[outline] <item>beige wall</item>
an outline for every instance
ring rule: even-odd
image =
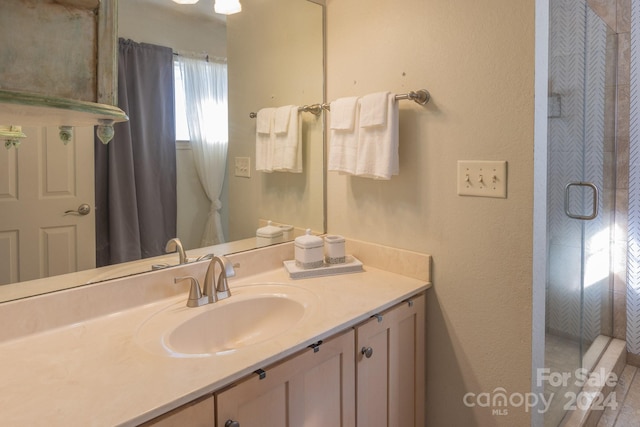
[[[265,173],[255,171],[255,119],[250,119],[249,114],[262,108],[319,103],[323,101],[322,8],[314,3],[298,0],[284,0],[277,2],[267,2],[260,0],[243,0],[243,12],[227,17],[229,88],[229,166],[228,171],[230,216],[229,227],[231,241],[255,235],[259,218],[324,232],[323,199],[323,163],[322,116],[316,117],[309,113],[300,113],[303,123],[303,174],[281,172]],[[251,178],[235,177],[233,165],[235,157],[249,157],[251,161]]]
[[[431,254],[433,255],[434,286],[428,297],[428,377],[428,426],[529,425],[529,414],[511,407],[508,416],[492,416],[490,408],[467,408],[462,401],[465,392],[491,392],[500,386],[510,393],[531,391],[532,269],[534,77],[534,2],[509,0],[467,1],[433,0],[327,0],[327,99],[387,90],[399,93],[426,87],[434,98],[425,108],[404,100],[400,107],[400,175],[385,182],[328,174],[328,232]],[[472,159],[508,161],[508,199],[458,197],[456,193],[456,161]]]

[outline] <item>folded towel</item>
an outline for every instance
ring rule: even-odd
[[[270,134],[273,120],[275,111],[275,108],[265,108],[258,111],[256,119],[256,132],[262,134]]]
[[[355,121],[355,114],[358,97],[348,97],[346,98],[340,98],[330,103],[331,118],[330,123],[330,129],[339,130],[353,130]]]
[[[328,170],[335,171],[345,174],[355,174],[358,151],[358,144],[359,126],[355,126],[359,119],[359,112],[358,97],[340,99],[331,103],[331,122],[329,139]],[[336,103],[338,107],[334,109]]]
[[[379,92],[364,96],[360,100],[360,105],[361,107],[359,123],[360,127],[386,126],[387,116],[387,111],[388,107],[387,102],[389,96],[389,92]]]
[[[289,129],[289,124],[292,106],[288,106],[280,107],[275,110],[274,123],[274,133],[278,135],[287,133]]]
[[[399,125],[398,121],[399,115],[398,105],[393,94],[387,94],[384,104],[386,112],[386,125],[368,126],[359,128],[356,169],[355,174],[358,176],[371,178],[389,180],[391,176],[399,174],[399,158],[398,153]],[[364,105],[361,104],[360,115],[364,114]],[[360,117],[360,123],[362,127],[362,117]],[[380,107],[375,107],[376,111]]]
[[[288,106],[289,114],[287,133],[274,134],[273,166],[273,170],[277,171],[298,173],[302,173],[302,121],[297,106]]]
[[[273,134],[271,131],[271,126],[275,110],[274,108],[266,108],[258,111],[256,120],[256,155],[255,166],[257,171],[271,172],[273,169]]]

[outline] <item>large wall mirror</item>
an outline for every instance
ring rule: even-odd
[[[188,141],[176,142],[177,196],[178,213],[177,232],[189,256],[195,258],[207,253],[228,254],[261,246],[265,241],[256,238],[256,230],[269,221],[294,227],[285,236],[292,238],[308,228],[320,233],[325,231],[325,194],[323,117],[300,111],[302,152],[302,173],[255,171],[256,119],[249,115],[263,108],[320,103],[324,101],[324,0],[242,0],[242,13],[226,16],[214,14],[213,0],[200,0],[196,5],[180,5],[170,0],[120,0],[118,4],[118,34],[120,38],[172,48],[177,55],[226,60],[228,69],[228,119],[229,139],[226,173],[221,199],[221,216],[226,243],[202,248],[200,241],[209,211],[210,204],[196,174],[192,150]],[[177,264],[177,254],[168,254],[151,258],[98,268],[79,268],[77,272],[51,272],[48,278],[7,280],[7,273],[0,286],[0,302],[16,299],[148,271],[155,264]],[[92,144],[92,129],[77,129],[75,145]],[[19,148],[18,154],[24,158],[36,155],[35,148],[28,148],[28,139]],[[47,140],[48,128],[36,130],[41,139]],[[56,144],[48,143],[49,156],[54,159]],[[236,164],[239,160],[242,170],[248,159],[249,177],[245,170],[237,171]],[[0,154],[0,162],[8,162],[13,154]],[[95,233],[93,227],[77,233]],[[59,155],[61,165],[66,161],[64,155]],[[7,249],[0,246],[0,255]]]

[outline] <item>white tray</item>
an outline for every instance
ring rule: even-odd
[[[292,279],[316,277],[349,273],[363,271],[363,266],[362,262],[352,256],[346,255],[346,262],[341,264],[328,264],[326,263],[321,267],[310,269],[306,269],[296,266],[295,260],[291,260],[283,261],[284,266]]]

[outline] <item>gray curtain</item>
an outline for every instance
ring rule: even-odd
[[[96,265],[101,266],[145,258],[163,254],[166,241],[176,236],[176,170],[174,96],[173,51],[169,48],[120,39],[118,63],[118,106],[128,114],[129,122],[115,124],[115,137],[106,147],[96,137],[95,141],[96,207]]]

